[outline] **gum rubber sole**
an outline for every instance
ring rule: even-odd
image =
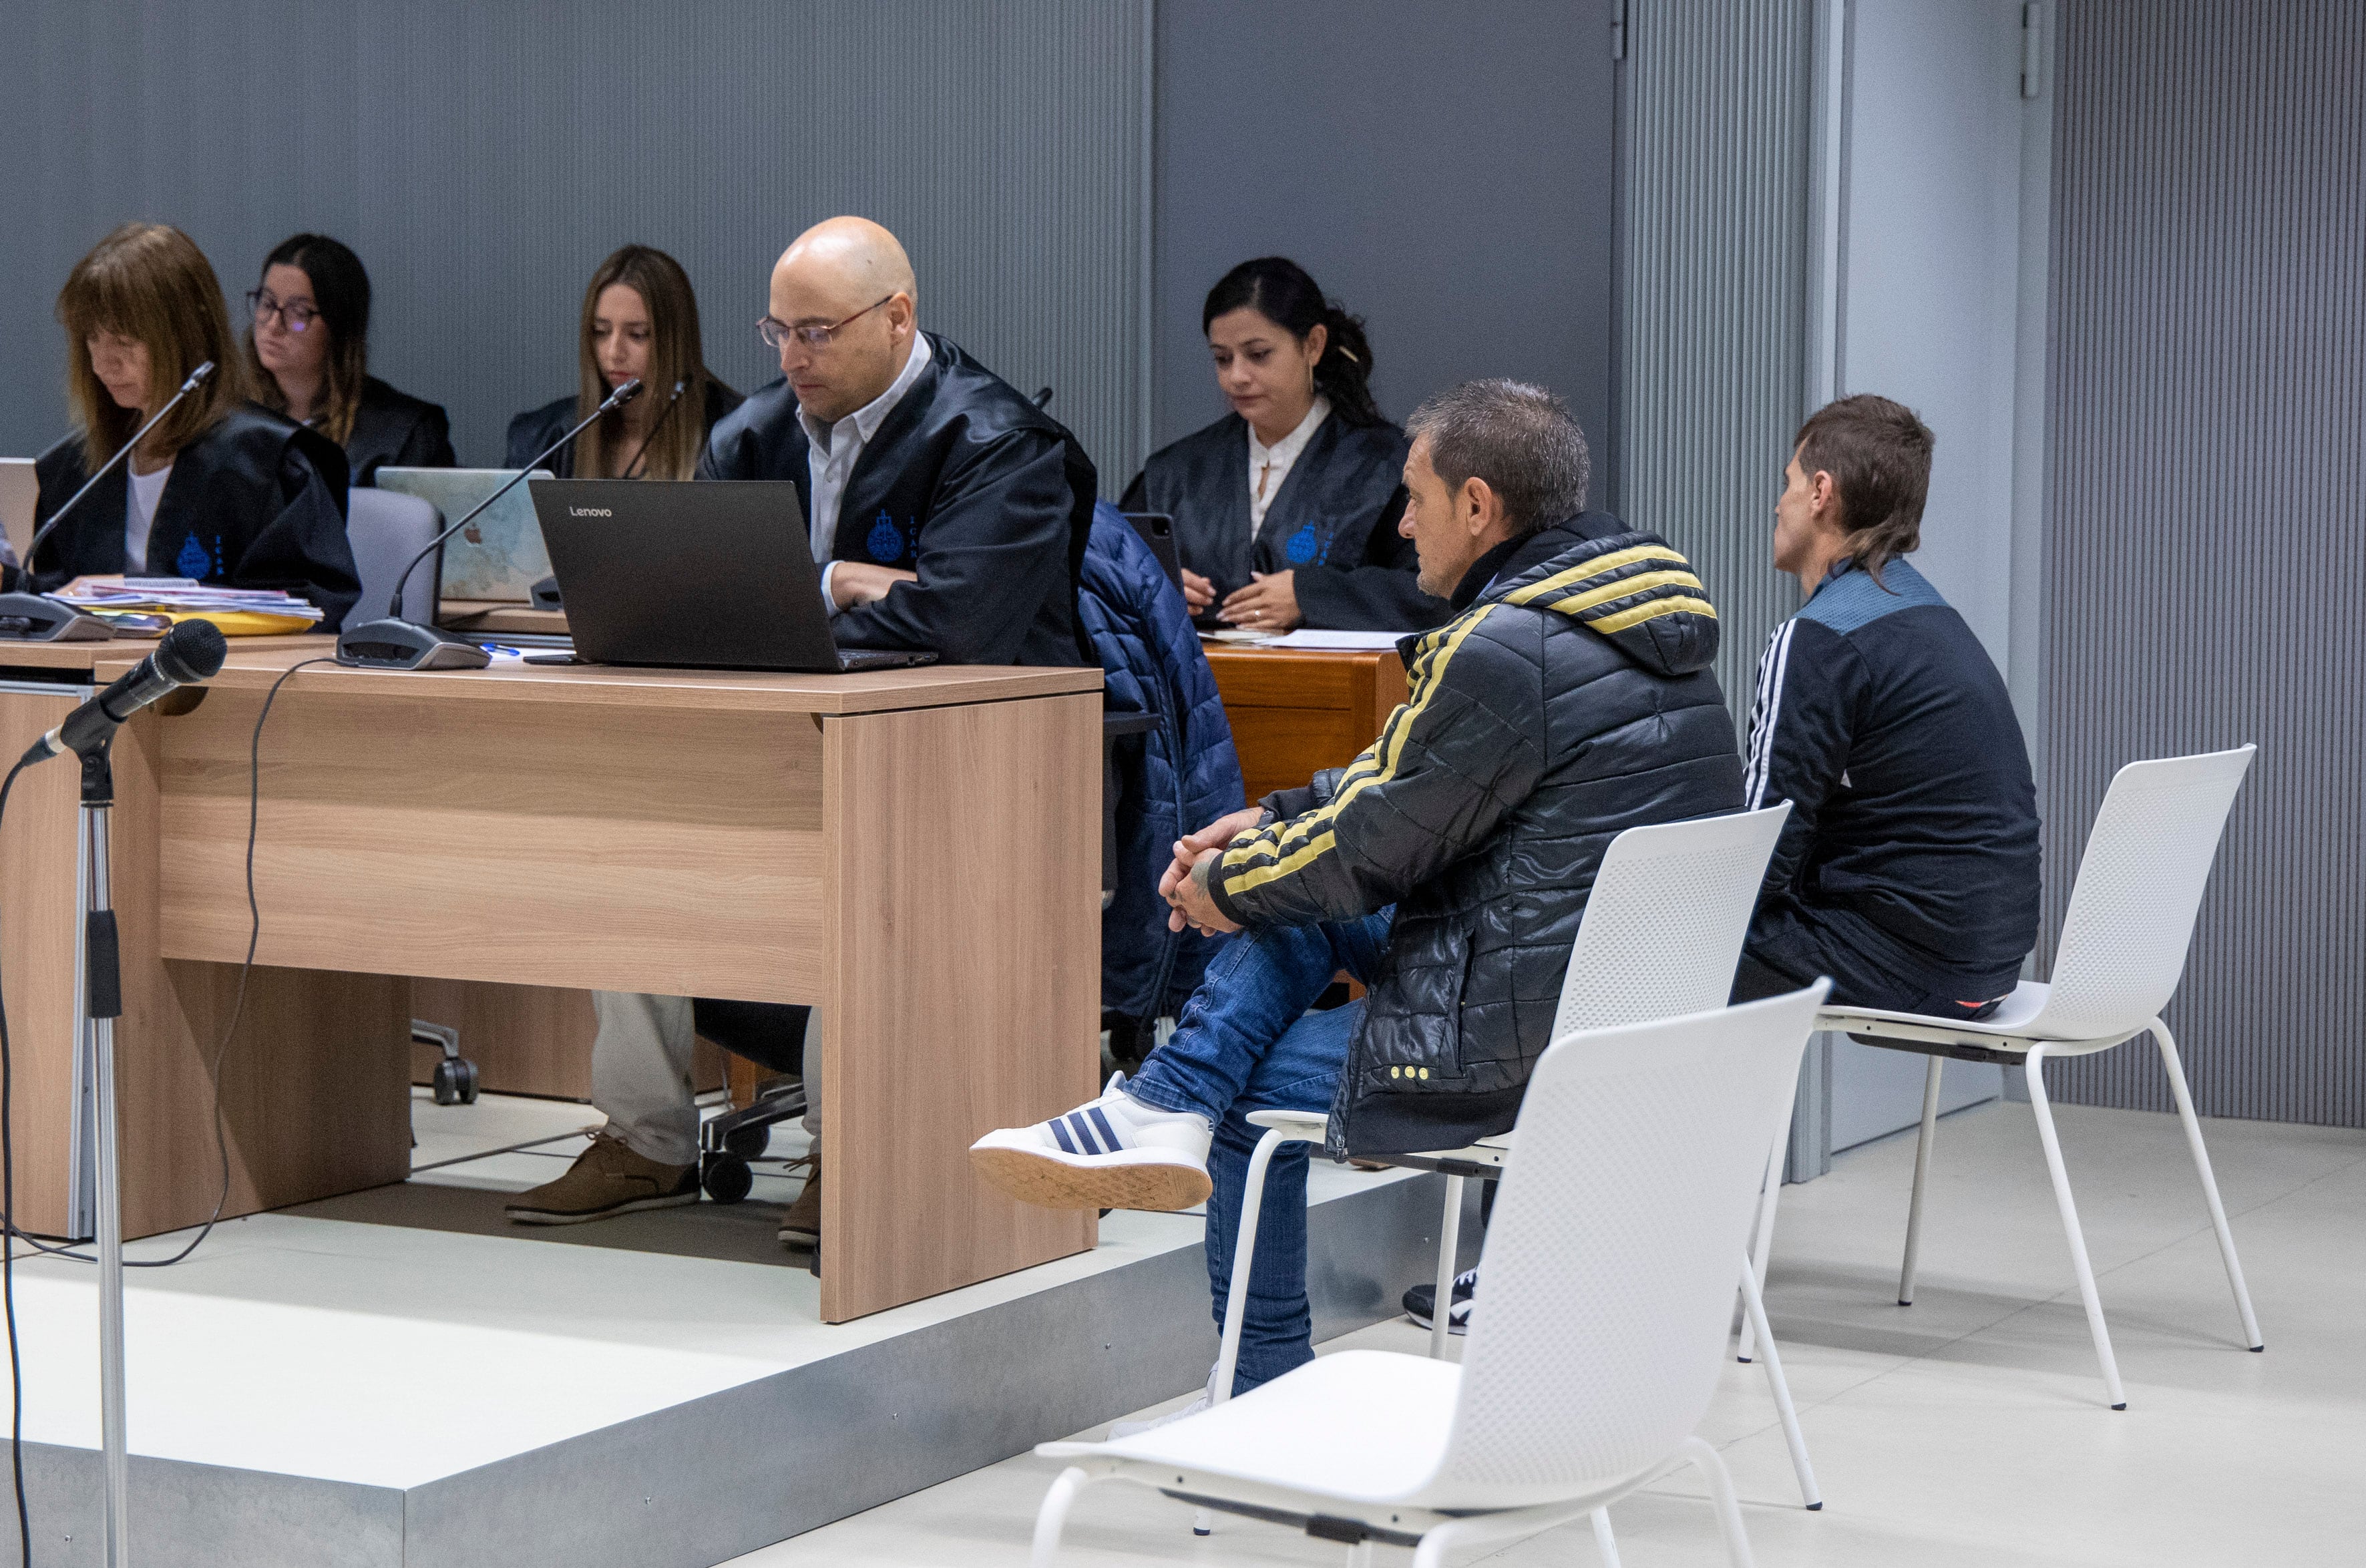
[[[504,1210],[505,1217],[513,1223],[531,1224],[556,1225],[589,1223],[642,1211],[693,1204],[699,1201],[698,1192],[693,1191],[635,1200],[603,1209],[576,1213],[526,1209],[513,1207]]]
[[[974,1168],[992,1185],[1020,1201],[1041,1207],[1063,1209],[1123,1209],[1170,1212],[1190,1208],[1207,1201],[1211,1184],[1204,1170],[1178,1163],[1073,1165],[1044,1156],[1009,1148],[972,1148]]]

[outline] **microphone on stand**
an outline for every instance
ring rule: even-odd
[[[19,766],[28,765],[71,751],[86,757],[108,744],[120,725],[134,714],[184,684],[209,679],[220,670],[229,649],[223,633],[208,620],[181,621],[165,633],[154,650],[127,673],[74,709],[59,726],[37,739],[23,755]]]
[[[485,668],[491,657],[473,639],[406,620],[401,615],[402,592],[409,577],[426,558],[602,416],[628,403],[645,389],[637,378],[619,385],[598,409],[519,469],[513,477],[430,541],[397,575],[385,615],[343,632],[338,640],[336,661],[346,666],[392,671]]]
[[[113,629],[106,621],[82,613],[46,595],[28,592],[0,594],[0,638],[34,641],[105,639],[113,636]],[[20,575],[29,584],[34,557],[39,547],[104,478],[113,471],[151,431],[215,372],[215,363],[208,359],[193,370],[172,398],[150,418],[43,524],[28,544],[19,565]]]
[[[618,470],[618,477],[629,479],[682,397],[687,388],[687,380],[677,380],[666,405],[629,462]]]

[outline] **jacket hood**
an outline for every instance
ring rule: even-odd
[[[1709,667],[1718,648],[1718,618],[1705,588],[1684,557],[1653,533],[1628,529],[1605,514],[1590,513],[1541,530],[1522,544],[1482,598],[1562,615],[1609,639],[1641,666],[1670,677],[1689,674]]]

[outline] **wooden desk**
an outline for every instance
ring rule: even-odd
[[[1407,697],[1404,669],[1396,652],[1277,649],[1206,642],[1204,648],[1231,725],[1251,805],[1275,789],[1302,786],[1319,769],[1346,766],[1377,738],[1389,714]]]
[[[965,1145],[987,1128],[1035,1121],[1092,1094],[1098,1062],[1098,866],[1070,852],[1076,826],[1099,817],[1098,671],[944,668],[829,677],[536,666],[405,674],[311,666],[287,680],[264,734],[256,881],[263,919],[254,979],[224,1077],[236,1214],[404,1179],[407,1174],[410,976],[814,1003],[824,1006],[822,1316],[837,1322],[1089,1247],[1092,1215],[1019,1206],[972,1179]],[[114,898],[123,928],[125,1013],[118,1031],[127,1235],[149,1235],[202,1220],[217,1189],[204,1063],[228,1011],[249,931],[242,883],[250,737],[270,682],[327,638],[242,641],[193,712],[135,717],[115,746]],[[16,1045],[20,1224],[54,1233],[64,1223],[73,1013],[74,769],[62,761],[22,776],[0,836],[1,937]],[[0,681],[89,671],[107,681],[141,657],[139,644],[0,646]],[[77,700],[28,682],[0,690],[0,745],[21,749]]]

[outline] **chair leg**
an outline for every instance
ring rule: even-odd
[[[1597,1507],[1590,1516],[1595,1545],[1604,1568],[1621,1568],[1619,1556],[1606,1509]]]
[[[1779,1352],[1764,1313],[1763,1298],[1748,1256],[1744,1255],[1741,1286],[1748,1319],[1754,1326],[1761,1345],[1763,1363],[1776,1406],[1805,1508],[1810,1511],[1820,1510],[1822,1504],[1786,1380],[1781,1367]]]
[[[1245,1176],[1241,1214],[1233,1255],[1225,1315],[1211,1404],[1229,1400],[1235,1375],[1247,1289],[1268,1168],[1275,1152],[1286,1142],[1300,1141],[1283,1128],[1267,1129],[1255,1148]],[[1208,1536],[1212,1532],[1213,1510],[1203,1508],[1195,1511],[1193,1529],[1196,1536]]]
[[[2202,1186],[2224,1264],[2236,1302],[2247,1345],[2252,1351],[2262,1351],[2264,1347],[2221,1199],[2175,1044],[2162,1021],[2156,1017],[2148,1026],[2158,1045]]]
[[[1754,1276],[1763,1292],[1771,1249],[1771,1240],[1797,1092],[1797,1080],[1795,1077],[1788,1091],[1775,1138],[1763,1176],[1759,1207],[1753,1220],[1752,1258]],[[1754,1331],[1746,1313],[1740,1332],[1737,1359],[1745,1364],[1752,1359]]]
[[[2045,1046],[2041,1043],[2029,1050],[2024,1067],[2025,1078],[2062,1220],[2067,1245],[2112,1409],[2125,1410],[2126,1402],[2111,1344],[2043,1079],[2042,1068]]]
[[[1715,1448],[1696,1436],[1685,1438],[1683,1448],[1686,1457],[1701,1471],[1708,1487],[1731,1568],[1754,1568],[1754,1562],[1748,1541],[1730,1474]]]
[[[1901,1307],[1913,1304],[1925,1190],[1931,1156],[1934,1144],[1944,1065],[1944,1057],[1933,1055],[1928,1058],[1921,1117],[1914,1168],[1905,1247],[1897,1302]]]
[[[1465,1190],[1465,1178],[1450,1175],[1446,1178],[1447,1188],[1436,1274],[1436,1288],[1428,1354],[1431,1359],[1445,1359],[1448,1344],[1453,1286]]]
[[[1031,1568],[1051,1568],[1056,1556],[1067,1514],[1076,1498],[1090,1479],[1084,1469],[1073,1466],[1065,1470],[1054,1481],[1040,1506],[1035,1528],[1031,1558]]]

